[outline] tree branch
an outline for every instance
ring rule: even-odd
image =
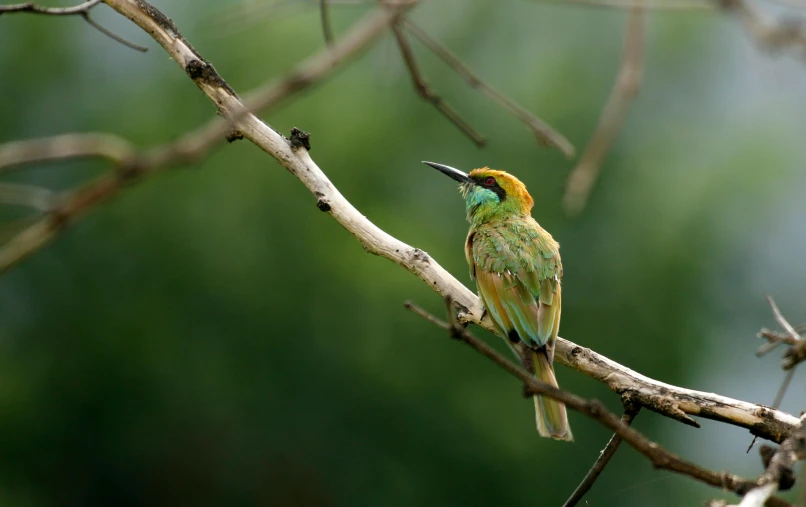
[[[563,507],[575,507],[583,497],[592,487],[596,480],[615,454],[619,447],[623,439],[618,433],[614,433],[604,449],[601,451],[599,456],[590,470],[569,498],[563,505]],[[625,411],[621,418],[621,422],[627,426],[631,426],[633,420],[638,414],[640,410],[640,406],[634,406],[630,401],[625,404]]]
[[[635,401],[646,408],[693,426],[699,426],[690,416],[697,416],[746,428],[753,434],[780,443],[799,426],[800,420],[796,417],[784,412],[762,405],[745,402],[710,393],[686,389],[661,382],[644,376],[589,349],[580,346],[558,337],[555,352],[555,361],[570,367],[605,384],[612,390],[620,395],[630,394]]]
[[[89,0],[75,6],[60,8],[39,6],[32,2],[28,2],[19,4],[5,5],[0,5],[0,15],[7,13],[16,13],[25,12],[49,15],[59,16],[82,15],[86,13],[95,6],[99,4],[103,0]]]
[[[756,482],[756,487],[748,491],[738,507],[758,507],[769,504],[769,500],[779,489],[783,490],[790,489],[794,483],[794,474],[793,467],[800,460],[806,458],[806,428],[802,426],[783,442],[777,450],[771,452],[765,471]]]
[[[512,114],[532,130],[538,141],[542,144],[555,147],[561,151],[567,158],[574,157],[575,149],[571,142],[547,123],[537,117],[505,95],[488,85],[469,68],[461,62],[458,57],[416,25],[406,18],[401,18],[401,22],[409,32],[422,42],[425,46],[451,68],[473,88],[477,89]]]
[[[103,176],[66,197],[65,202],[45,217],[24,229],[0,249],[0,274],[43,247],[61,230],[132,181],[174,166],[199,159],[225,139],[232,140],[240,137],[236,126],[254,111],[268,109],[285,98],[318,82],[339,65],[354,56],[379,37],[398,12],[412,7],[414,2],[403,2],[391,9],[377,9],[358,22],[351,31],[332,47],[302,62],[285,78],[251,92],[247,98],[249,106],[245,107],[233,90],[184,38],[172,20],[142,0],[108,1],[108,4],[128,17],[140,20],[143,28],[165,47],[171,48],[170,54],[183,68],[188,75],[217,106],[219,110],[229,121],[215,118],[196,130],[182,136],[178,141],[139,154],[127,140],[110,134],[68,134],[42,139],[11,142],[0,146],[0,173],[14,166],[41,161],[86,157],[103,157],[115,162],[117,173]]]
[[[724,10],[737,16],[746,31],[756,42],[761,48],[771,50],[781,50],[788,47],[797,51],[800,57],[806,56],[806,34],[801,23],[793,19],[783,18],[778,21],[769,20],[760,10],[753,7],[747,2],[743,0],[718,0],[718,4]]]
[[[98,157],[108,159],[119,164],[132,158],[136,150],[130,142],[118,136],[100,133],[81,133],[79,134],[67,134],[46,138],[11,142],[0,145],[0,173],[10,170],[16,166],[38,162],[76,158]]]
[[[151,35],[209,98],[228,121],[213,122],[177,143],[137,156],[130,155],[130,148],[69,150],[65,152],[107,157],[117,162],[119,170],[74,193],[66,203],[44,220],[25,230],[0,252],[0,268],[18,261],[43,245],[66,223],[112,195],[134,176],[140,176],[201,154],[233,130],[265,151],[302,182],[314,196],[319,209],[328,213],[357,238],[367,252],[389,259],[420,278],[439,294],[452,300],[463,323],[472,322],[492,330],[491,322],[484,316],[480,300],[426,253],[391,236],[373,224],[345,199],[311,158],[303,142],[291,142],[250,112],[275,103],[291,93],[312,85],[322,76],[376,38],[399,14],[412,6],[413,1],[375,10],[329,50],[305,62],[289,77],[250,95],[245,104],[208,62],[202,58],[182,36],[173,22],[145,0],[106,0],[107,4],[133,21]],[[778,442],[785,440],[801,422],[794,416],[759,405],[669,385],[643,376],[597,353],[559,338],[554,359],[602,382],[623,397],[628,396],[641,406],[695,426],[691,414],[747,428],[754,434]],[[742,493],[756,484],[739,477],[705,470],[661,449],[594,402],[540,384],[519,367],[504,359],[500,364],[535,392],[544,393],[599,421],[652,461],[655,466],[692,476],[709,484]],[[488,357],[494,350],[480,346],[477,350]],[[787,504],[773,498],[774,506]]]
[[[60,208],[14,237],[0,252],[0,272],[44,246],[58,231],[99,202],[113,195],[133,177],[139,177],[200,155],[234,129],[273,157],[304,184],[315,197],[318,208],[327,212],[358,240],[367,252],[387,258],[417,276],[443,297],[450,296],[459,310],[459,319],[493,330],[489,317],[484,317],[480,300],[426,253],[393,237],[373,224],[348,202],[310,157],[306,149],[292,146],[288,140],[251,113],[234,91],[187,42],[170,19],[143,0],[106,0],[107,4],[133,21],[154,37],[231,123],[224,121],[213,122],[173,144],[148,152],[141,157],[122,158],[117,173],[105,176],[77,192]],[[560,338],[557,342],[555,360],[603,383],[621,396],[629,395],[642,406],[691,425],[698,425],[689,415],[694,415],[747,428],[754,434],[776,442],[784,440],[799,424],[799,420],[792,415],[760,405],[732,399],[715,394],[681,388],[648,378],[593,351]],[[311,85],[333,68],[379,36],[395,17],[412,6],[412,1],[378,9],[368,15],[330,49],[304,62],[288,77],[248,95],[250,107],[258,109],[274,104],[295,91]],[[127,149],[104,150],[103,156],[126,157]]]
[[[28,2],[20,4],[6,5],[0,5],[0,15],[7,13],[20,13],[24,12],[55,16],[70,16],[77,15],[82,17],[85,21],[103,34],[116,41],[131,48],[141,52],[146,52],[147,48],[135,44],[121,37],[105,28],[94,21],[90,16],[90,10],[102,2],[104,0],[90,0],[75,6],[62,8],[38,6],[32,2]]]
[[[597,400],[587,400],[571,393],[536,380],[533,375],[470,333],[464,327],[457,325],[452,316],[450,323],[443,322],[412,303],[407,301],[405,307],[432,323],[449,331],[450,336],[468,345],[492,361],[518,379],[525,387],[524,393],[529,395],[538,394],[545,395],[565,404],[567,408],[577,411],[593,419],[614,432],[632,447],[647,458],[656,468],[669,470],[695,479],[715,487],[730,490],[740,495],[744,494],[756,485],[753,481],[724,472],[718,473],[705,469],[683,459],[660,446],[629,426],[608,410]],[[773,497],[768,499],[767,505],[774,507],[792,507],[789,503]],[[450,297],[446,297],[446,301],[450,301]]]
[[[477,147],[483,147],[486,143],[485,138],[474,129],[447,103],[427,85],[421,74],[408,41],[400,28],[400,23],[397,22],[392,25],[392,30],[395,38],[417,94],[424,100],[429,103],[473,141]]]
[[[330,9],[328,0],[319,0],[320,15],[323,33],[324,38],[327,46],[332,46],[334,39],[332,31],[330,16]]]

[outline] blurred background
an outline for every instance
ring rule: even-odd
[[[603,428],[575,413],[570,414],[576,442],[570,445],[537,438],[531,401],[522,398],[519,384],[494,365],[402,308],[408,298],[441,315],[444,303],[425,284],[388,261],[365,253],[351,235],[315,206],[315,200],[295,178],[250,143],[237,141],[195,166],[162,173],[126,190],[0,279],[0,505],[16,507],[62,505],[171,505],[388,506],[435,505],[558,506],[570,495],[610,436]],[[454,183],[419,163],[428,159],[467,169],[486,165],[514,172],[535,197],[534,217],[561,242],[565,269],[562,335],[658,380],[770,405],[783,377],[777,353],[756,359],[757,329],[775,324],[763,295],[771,294],[794,324],[806,320],[806,170],[806,66],[791,56],[765,54],[727,13],[706,10],[651,12],[648,27],[644,84],[583,214],[570,219],[560,206],[566,179],[575,162],[539,145],[519,122],[470,88],[415,40],[411,43],[429,83],[490,141],[481,151],[415,94],[391,36],[327,80],[263,117],[282,133],[295,126],[312,133],[313,157],[344,195],[373,222],[400,239],[425,250],[467,285],[464,208]],[[109,39],[79,20],[20,15],[0,17],[0,142],[77,131],[108,131],[146,147],[169,141],[214,116],[208,100],[147,35],[103,5],[94,11],[96,21],[151,50],[143,55]],[[626,12],[524,0],[483,2],[425,1],[410,17],[488,81],[566,134],[581,152],[592,133],[617,71]],[[155,2],[242,95],[324,47],[316,1],[176,0]],[[727,494],[653,467],[624,445],[582,505],[699,505]],[[748,431],[704,420],[697,430],[648,412],[637,417],[636,428],[680,455],[706,467],[754,477],[763,470]],[[66,190],[109,169],[103,162],[80,161],[27,167],[2,179]],[[560,385],[620,412],[620,399],[600,384],[560,366]],[[336,37],[371,7],[361,5],[332,8]],[[806,407],[803,372],[798,372],[781,408],[796,414]],[[4,224],[25,216],[25,209],[2,207]],[[491,344],[503,348],[496,337],[478,330]]]

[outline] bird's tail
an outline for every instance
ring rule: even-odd
[[[551,398],[535,394],[534,399],[536,415],[537,432],[542,436],[572,442],[573,438],[570,428],[565,405]],[[536,379],[554,387],[559,387],[553,369],[546,352],[545,347],[532,352]]]

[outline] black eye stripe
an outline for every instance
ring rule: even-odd
[[[477,176],[472,179],[481,187],[490,189],[492,191],[499,197],[499,201],[502,202],[506,199],[506,191],[500,186],[495,178],[493,178],[494,182],[492,185],[487,185],[486,182],[487,178],[492,178],[489,176]]]

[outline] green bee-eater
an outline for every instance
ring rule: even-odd
[[[476,282],[479,294],[497,330],[529,371],[533,372],[539,381],[558,387],[553,369],[554,343],[558,333],[561,313],[561,284],[562,268],[558,243],[530,216],[533,200],[522,182],[507,172],[485,168],[476,169],[467,174],[452,167],[430,162],[424,162],[460,183],[460,190],[466,202],[467,219],[471,223],[465,246],[465,253],[471,276]],[[536,395],[534,399],[538,432],[541,436],[570,441],[573,439],[569,425],[565,405],[550,398]]]

